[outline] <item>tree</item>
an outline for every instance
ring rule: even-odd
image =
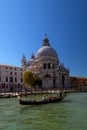
[[[23,80],[25,85],[25,87],[29,87],[29,86],[34,88],[36,85],[42,85],[42,82],[36,74],[30,71],[25,71],[23,76]]]
[[[35,85],[42,86],[42,82],[40,78],[35,74],[34,75],[34,85],[37,86]]]

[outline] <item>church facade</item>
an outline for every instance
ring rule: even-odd
[[[28,70],[33,72],[39,76],[39,77],[42,81],[42,88],[48,89],[50,88],[54,89],[52,88],[65,88],[69,87],[69,70],[66,68],[65,68],[63,64],[60,64],[59,58],[54,48],[51,47],[49,40],[47,36],[45,36],[43,40],[42,46],[37,52],[35,57],[33,53],[31,57],[28,62],[23,54],[22,62],[22,66],[23,72]]]

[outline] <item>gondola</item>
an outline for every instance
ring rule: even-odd
[[[47,99],[41,100],[40,101],[34,100],[26,101],[21,99],[19,95],[18,97],[19,103],[22,105],[38,105],[42,104],[55,103],[59,102],[63,100],[66,94],[63,95],[59,97],[53,97],[53,96]]]
[[[1,96],[0,94],[0,98],[10,98],[12,96],[9,94],[2,94]]]

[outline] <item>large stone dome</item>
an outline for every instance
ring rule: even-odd
[[[41,56],[46,56],[57,57],[57,53],[56,52],[52,47],[48,46],[44,46],[42,47],[38,50],[38,51],[36,55],[36,59],[37,58],[40,56],[43,57]]]
[[[58,59],[58,57],[56,52],[50,45],[49,40],[46,35],[44,39],[43,38],[43,43],[42,47],[38,50],[36,54],[36,58],[40,57],[44,57],[49,56],[50,57],[54,57]]]

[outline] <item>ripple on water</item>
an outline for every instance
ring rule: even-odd
[[[0,99],[0,129],[3,130],[40,130],[86,130],[87,128],[87,114],[86,110],[87,106],[87,94],[83,93],[83,94],[74,93],[72,94],[68,94],[66,97],[63,101],[64,102],[51,104],[36,106],[20,106],[16,98],[8,99]]]

